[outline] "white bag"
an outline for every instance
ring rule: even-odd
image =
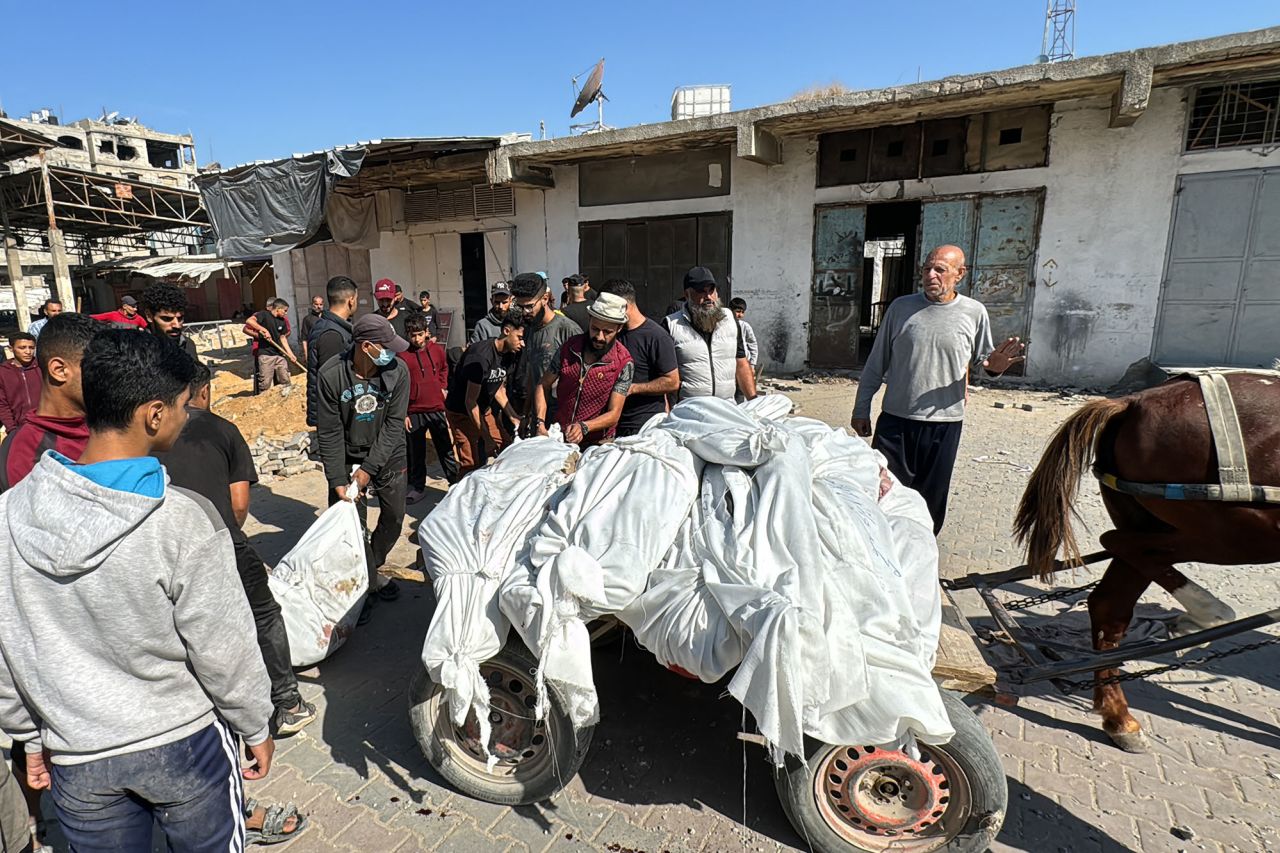
[[[310,666],[322,660],[342,645],[352,632],[361,609],[368,584],[364,529],[354,502],[343,500],[331,506],[315,521],[298,542],[269,572],[269,587],[281,609],[290,646],[291,662],[294,667]]]

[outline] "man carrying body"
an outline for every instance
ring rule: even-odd
[[[29,333],[18,332],[11,336],[10,343],[14,357],[0,365],[0,423],[9,433],[19,425],[28,412],[33,411],[39,403],[42,381],[39,365],[36,359],[36,338]]]
[[[407,437],[409,492],[406,503],[413,504],[423,499],[426,487],[426,439],[429,434],[447,481],[451,484],[457,481],[457,470],[444,405],[448,384],[448,371],[445,348],[430,338],[427,315],[423,312],[417,312],[407,318],[409,349],[398,354],[408,368],[410,379],[410,394],[405,425]]]
[[[249,510],[250,487],[258,479],[249,447],[236,426],[210,411],[210,370],[197,363],[187,406],[188,421],[170,451],[154,453],[164,466],[172,485],[196,493],[212,503],[230,534],[234,550],[236,567],[255,622],[257,640],[271,683],[271,697],[274,708],[271,727],[277,736],[293,735],[317,717],[314,706],[303,701],[292,669],[288,638],[280,608],[269,587],[267,568],[241,529]]]
[[[579,325],[584,333],[588,331],[590,319],[587,309],[593,296],[589,296],[590,286],[588,279],[580,274],[574,274],[562,280],[565,296],[565,301],[560,311]]]
[[[56,453],[46,454],[22,483],[0,497],[0,516],[10,535],[0,540],[0,596],[12,605],[11,617],[0,621],[0,727],[26,750],[28,779],[34,789],[51,788],[56,814],[72,850],[149,850],[155,821],[172,849],[190,851],[242,850],[245,836],[241,778],[261,779],[269,772],[274,748],[269,735],[269,680],[253,635],[252,617],[236,576],[230,534],[207,500],[171,485],[152,451],[169,449],[181,430],[194,362],[184,353],[148,335],[109,329],[94,338],[83,358],[84,402],[90,437],[78,464]],[[257,766],[240,770],[237,739],[244,739]]]
[[[446,417],[452,436],[460,477],[485,464],[489,454],[497,455],[507,442],[493,411],[494,407],[512,419],[518,431],[521,418],[507,398],[506,381],[523,347],[524,315],[516,309],[512,309],[502,318],[499,337],[475,342],[467,348],[457,369],[452,374],[445,402]]]
[[[363,524],[367,525],[367,505],[360,497],[371,485],[376,491],[380,508],[377,524],[366,545],[370,589],[359,621],[368,621],[376,598],[392,600],[399,596],[398,585],[377,573],[401,534],[405,510],[406,484],[406,442],[405,425],[409,396],[408,368],[395,356],[409,347],[382,315],[368,313],[352,325],[353,343],[348,352],[323,364],[317,379],[317,430],[321,457],[330,492],[329,505],[345,499],[355,501]],[[354,479],[355,493],[347,493],[353,464],[359,466]]]
[[[63,307],[61,301],[55,298],[45,299],[40,310],[40,317],[29,325],[28,332],[38,339],[44,327],[50,318],[63,312]]]
[[[146,319],[139,314],[138,307],[138,302],[132,295],[127,295],[122,298],[120,308],[109,312],[91,315],[92,319],[108,323],[115,327],[124,327],[144,329],[148,326]]]
[[[870,416],[873,398],[883,383],[887,387],[872,446],[884,454],[890,471],[905,485],[915,489],[925,498],[937,534],[943,526],[951,477],[960,438],[970,370],[981,365],[993,377],[1022,361],[1024,344],[1012,337],[993,350],[988,314],[981,302],[956,293],[956,285],[967,272],[963,250],[955,246],[939,246],[929,254],[922,271],[923,292],[898,297],[890,304],[861,375],[851,420],[852,429],[863,437],[872,435]]]
[[[140,307],[148,323],[148,329],[154,334],[179,346],[194,360],[198,360],[196,347],[193,341],[184,335],[184,319],[188,304],[185,289],[171,282],[155,282],[144,289],[140,302]]]
[[[292,383],[288,363],[299,364],[288,341],[289,325],[286,318],[289,307],[287,301],[277,298],[268,304],[268,309],[256,313],[248,319],[246,326],[254,338],[256,393],[264,393],[276,384],[287,385]]]
[[[748,361],[742,333],[732,313],[720,304],[717,294],[717,283],[711,271],[705,267],[693,267],[684,276],[685,303],[683,308],[667,316],[663,324],[674,339],[680,368],[680,384],[678,395],[680,400],[698,396],[711,396],[732,400],[739,391],[746,400],[756,397],[754,373]]]
[[[26,477],[46,450],[51,449],[72,460],[78,459],[89,438],[81,381],[81,363],[83,354],[92,339],[104,326],[84,314],[68,313],[55,315],[46,326],[37,350],[37,360],[43,377],[39,405],[0,445],[0,491],[8,490]]]
[[[512,298],[509,286],[504,282],[498,282],[493,286],[491,294],[491,309],[473,328],[468,340],[468,344],[473,344],[481,340],[491,340],[500,336],[503,319],[511,307]]]
[[[324,310],[325,299],[319,296],[314,296],[311,301],[308,313],[302,318],[299,328],[299,342],[302,353],[302,362],[306,363],[309,361],[308,354],[308,343],[314,327]]]
[[[634,366],[630,354],[617,340],[618,334],[627,321],[627,304],[624,298],[612,293],[602,293],[589,307],[589,333],[572,337],[562,345],[554,368],[546,372],[535,390],[534,411],[538,434],[546,434],[551,389],[558,385],[559,394],[552,422],[560,425],[565,441],[587,447],[612,440],[632,381]]]
[[[670,334],[659,324],[645,317],[636,304],[635,287],[626,279],[610,279],[603,284],[602,293],[611,293],[622,297],[627,302],[627,321],[617,339],[626,348],[634,363],[634,380],[627,395],[617,427],[617,436],[634,435],[653,415],[667,412],[667,395],[677,392],[680,384],[679,367],[674,342]]]
[[[522,353],[515,371],[508,384],[512,404],[521,419],[527,419],[532,413],[534,391],[547,371],[555,367],[560,348],[567,339],[583,333],[578,324],[552,309],[550,290],[544,277],[537,273],[521,273],[512,283],[512,294],[515,304],[524,314],[526,326]],[[532,434],[534,424],[529,419],[525,424],[526,434]],[[556,411],[554,399],[547,399],[547,411]]]
[[[377,313],[388,320],[399,337],[403,340],[406,333],[404,325],[407,313],[396,305],[397,287],[393,280],[385,278],[379,280],[374,286],[374,295],[378,306]]]
[[[355,281],[346,276],[335,276],[328,281],[326,291],[328,306],[314,325],[308,341],[307,358],[307,390],[306,423],[310,426],[316,426],[316,383],[320,368],[333,357],[349,351],[352,341],[352,329],[351,320],[357,308],[358,288]]]

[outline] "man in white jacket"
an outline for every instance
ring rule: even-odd
[[[81,851],[149,850],[153,822],[158,822],[171,849],[187,851],[240,850],[245,838],[241,777],[258,780],[268,773],[274,748],[267,731],[272,708],[269,679],[256,640],[253,620],[237,574],[231,536],[209,501],[171,485],[161,464],[149,454],[170,448],[186,421],[185,404],[195,365],[185,353],[154,336],[113,329],[96,335],[83,357],[82,375],[89,440],[77,463],[52,451],[41,457],[32,473],[0,499],[0,599],[11,602],[10,617],[0,621],[0,726],[27,754],[27,776],[34,789],[51,787],[56,812],[71,847]],[[237,740],[246,742],[256,766],[240,770]]]

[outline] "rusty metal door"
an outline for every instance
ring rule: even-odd
[[[1280,261],[1280,170],[1266,169],[1184,176],[1180,177],[1153,351],[1155,361],[1170,366],[1210,365],[1269,366],[1278,353],[1274,338],[1280,326],[1280,286],[1273,272]]]
[[[852,368],[858,366],[859,316],[866,224],[866,205],[859,204],[821,207],[816,210],[814,240],[814,259],[809,328],[809,362],[811,366],[829,368]]]
[[[997,343],[1013,335],[1026,340],[1029,334],[1037,248],[1043,195],[1038,191],[1027,193],[995,194],[943,199],[922,204],[921,263],[933,247],[945,244],[955,244],[965,251],[969,270],[959,289],[961,293],[981,301],[986,307],[991,320],[993,340]],[[1010,373],[1022,373],[1021,365]]]

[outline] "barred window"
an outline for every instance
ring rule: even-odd
[[[1196,93],[1189,120],[1186,146],[1187,151],[1280,144],[1280,80],[1271,80],[1201,87]]]

